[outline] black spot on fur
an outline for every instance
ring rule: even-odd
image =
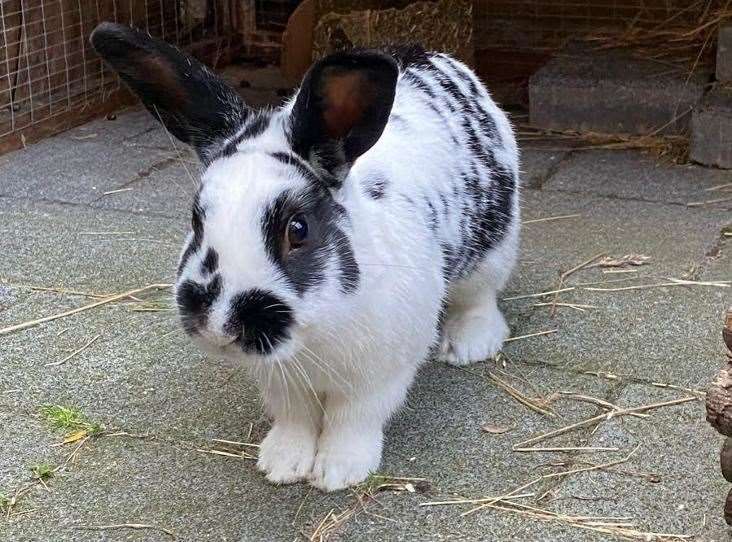
[[[192,229],[195,237],[198,237],[199,244],[203,237],[203,224],[205,217],[205,213],[204,209],[200,206],[200,195],[196,194],[192,208]]]
[[[265,131],[269,125],[271,118],[271,116],[265,112],[261,112],[248,122],[242,133],[227,143],[227,145],[221,150],[221,155],[227,157],[233,155],[237,150],[238,145],[245,140],[257,137]]]
[[[406,123],[405,119],[402,116],[392,112],[392,113],[389,118],[389,122],[397,125],[402,126]]]
[[[435,93],[430,86],[422,77],[418,71],[414,70],[407,70],[403,76],[411,85],[420,90],[424,93],[430,98],[435,99]]]
[[[426,198],[426,202],[428,209],[428,213],[427,217],[428,221],[428,226],[434,233],[437,229],[438,225],[438,214],[436,209],[434,205],[430,200]]]
[[[228,320],[224,328],[227,333],[238,337],[237,342],[245,352],[256,353],[264,355],[268,354],[281,342],[289,338],[289,329],[293,322],[292,309],[283,301],[271,293],[258,289],[253,289],[237,295],[232,300]]]
[[[301,295],[324,280],[324,270],[330,258],[337,257],[343,290],[347,292],[352,291],[357,286],[358,268],[348,239],[338,225],[344,218],[345,210],[333,200],[329,190],[321,184],[311,184],[302,192],[283,192],[264,212],[262,218],[262,228],[266,248],[271,261],[280,267],[283,273],[297,293]],[[308,224],[309,233],[306,242],[300,247],[286,253],[283,245],[285,233],[289,220],[295,214],[302,214]]]
[[[180,275],[190,259],[190,258],[200,247],[200,243],[197,242],[195,235],[194,236],[190,243],[186,247],[182,255],[178,265],[177,271],[177,275],[180,276]]]
[[[336,247],[339,263],[341,288],[343,292],[347,294],[355,291],[359,284],[360,278],[360,270],[355,258],[349,241],[345,235],[339,230],[333,233],[336,240]]]
[[[388,184],[386,180],[382,178],[378,178],[371,182],[367,185],[366,190],[369,196],[374,199],[382,199],[385,195],[387,184]]]
[[[421,46],[417,44],[407,44],[398,46],[386,47],[381,50],[392,56],[403,70],[409,67],[421,67],[429,64],[429,53]]]
[[[178,267],[177,273],[180,275],[193,254],[200,249],[203,237],[203,224],[205,213],[200,204],[199,194],[197,192],[192,208],[192,215],[191,224],[193,235],[191,242],[189,243],[181,257]]]
[[[293,153],[281,151],[268,154],[273,158],[288,166],[291,166],[297,169],[300,174],[310,182],[314,184],[321,182],[321,178],[307,162],[299,156]]]
[[[211,274],[215,272],[218,266],[218,254],[216,250],[211,247],[207,250],[204,260],[201,265],[201,270],[203,274]]]
[[[176,299],[184,329],[190,334],[194,334],[197,328],[205,324],[208,316],[208,310],[221,293],[222,287],[222,280],[220,275],[215,275],[209,284],[205,286],[190,280],[186,280],[181,284],[176,293]]]

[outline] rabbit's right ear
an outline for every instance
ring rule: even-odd
[[[133,92],[138,95],[148,110],[178,139],[193,146],[202,162],[208,163],[216,153],[222,142],[236,133],[248,114],[248,109],[235,91],[198,61],[184,54],[174,47],[143,32],[124,25],[106,22],[96,27],[91,36],[90,40],[95,50],[120,76]]]

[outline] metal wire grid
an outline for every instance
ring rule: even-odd
[[[0,137],[44,122],[58,115],[104,101],[120,87],[119,80],[102,62],[89,45],[88,38],[91,31],[101,21],[125,22],[146,30],[151,34],[185,47],[220,37],[236,24],[232,17],[234,0],[0,0]]]

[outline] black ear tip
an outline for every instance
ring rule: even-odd
[[[102,22],[93,30],[90,36],[90,43],[96,48],[101,45],[108,39],[118,36],[123,32],[124,26],[119,24],[110,22]]]
[[[398,73],[398,66],[396,61],[391,55],[375,50],[361,50],[359,51],[348,51],[333,53],[324,59],[324,63],[334,65],[339,65],[344,67],[356,69],[363,68],[379,68],[396,73]]]
[[[122,24],[110,22],[102,22],[93,30],[90,37],[90,41],[93,47],[100,55],[104,56],[123,51],[127,48],[141,41],[141,32],[129,26]]]

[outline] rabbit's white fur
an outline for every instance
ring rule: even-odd
[[[251,219],[285,188],[294,188],[303,181],[285,168],[262,167],[267,152],[288,148],[283,129],[286,123],[275,118],[264,133],[239,145],[240,153],[215,161],[203,175],[201,205],[217,209],[214,224],[205,223],[218,250],[225,283],[232,293],[252,286],[272,290],[296,308],[298,324],[286,351],[278,353],[280,363],[252,364],[274,426],[260,446],[258,466],[273,483],[291,483],[308,477],[316,487],[331,491],[358,483],[378,467],[381,456],[384,424],[402,404],[419,365],[428,358],[431,347],[439,342],[438,358],[459,366],[488,358],[498,352],[509,330],[496,304],[496,294],[504,285],[516,260],[519,232],[518,192],[512,193],[509,225],[502,238],[467,276],[447,285],[440,266],[443,259],[441,240],[460,244],[460,214],[447,214],[439,227],[440,236],[430,235],[424,201],[438,201],[440,193],[449,192],[455,171],[471,159],[467,148],[453,144],[443,118],[432,111],[417,89],[400,77],[391,114],[404,122],[390,122],[377,143],[356,161],[335,197],[348,213],[347,234],[361,273],[358,291],[344,296],[334,270],[325,273],[328,283],[297,301],[265,255],[258,222]],[[505,115],[485,93],[480,104],[490,113],[503,145],[494,149],[496,159],[518,177],[518,155],[512,129]],[[388,181],[383,198],[373,199],[367,190],[375,178]],[[223,296],[212,321],[224,322],[228,302]],[[448,306],[442,339],[438,338],[440,312],[445,301]],[[272,177],[236,185],[232,180],[260,176],[264,170]],[[274,115],[286,120],[293,102]],[[471,75],[468,68],[452,60],[452,65]]]
[[[358,484],[380,465],[384,425],[403,402],[417,369],[434,351],[440,359],[459,366],[497,354],[509,330],[495,302],[515,263],[519,236],[518,151],[510,123],[469,68],[446,55],[409,50],[389,58],[380,53],[347,53],[325,58],[309,72],[298,95],[280,109],[255,113],[247,109],[235,93],[199,64],[165,44],[124,26],[104,23],[92,35],[92,44],[175,135],[194,146],[206,166],[193,212],[193,229],[182,252],[176,289],[184,326],[205,350],[245,363],[259,383],[273,426],[261,445],[257,464],[271,482],[284,483],[307,480],[326,491]],[[298,253],[282,249],[281,232],[289,230],[293,219],[279,222],[289,207],[310,209],[312,245]],[[328,94],[329,76],[358,96],[353,107],[365,106],[360,117],[347,108],[330,117],[317,108],[349,93]],[[351,117],[355,124],[325,146],[319,130],[336,132]],[[160,73],[164,76],[146,81],[147,73]],[[313,146],[304,145],[302,138],[314,137]]]

